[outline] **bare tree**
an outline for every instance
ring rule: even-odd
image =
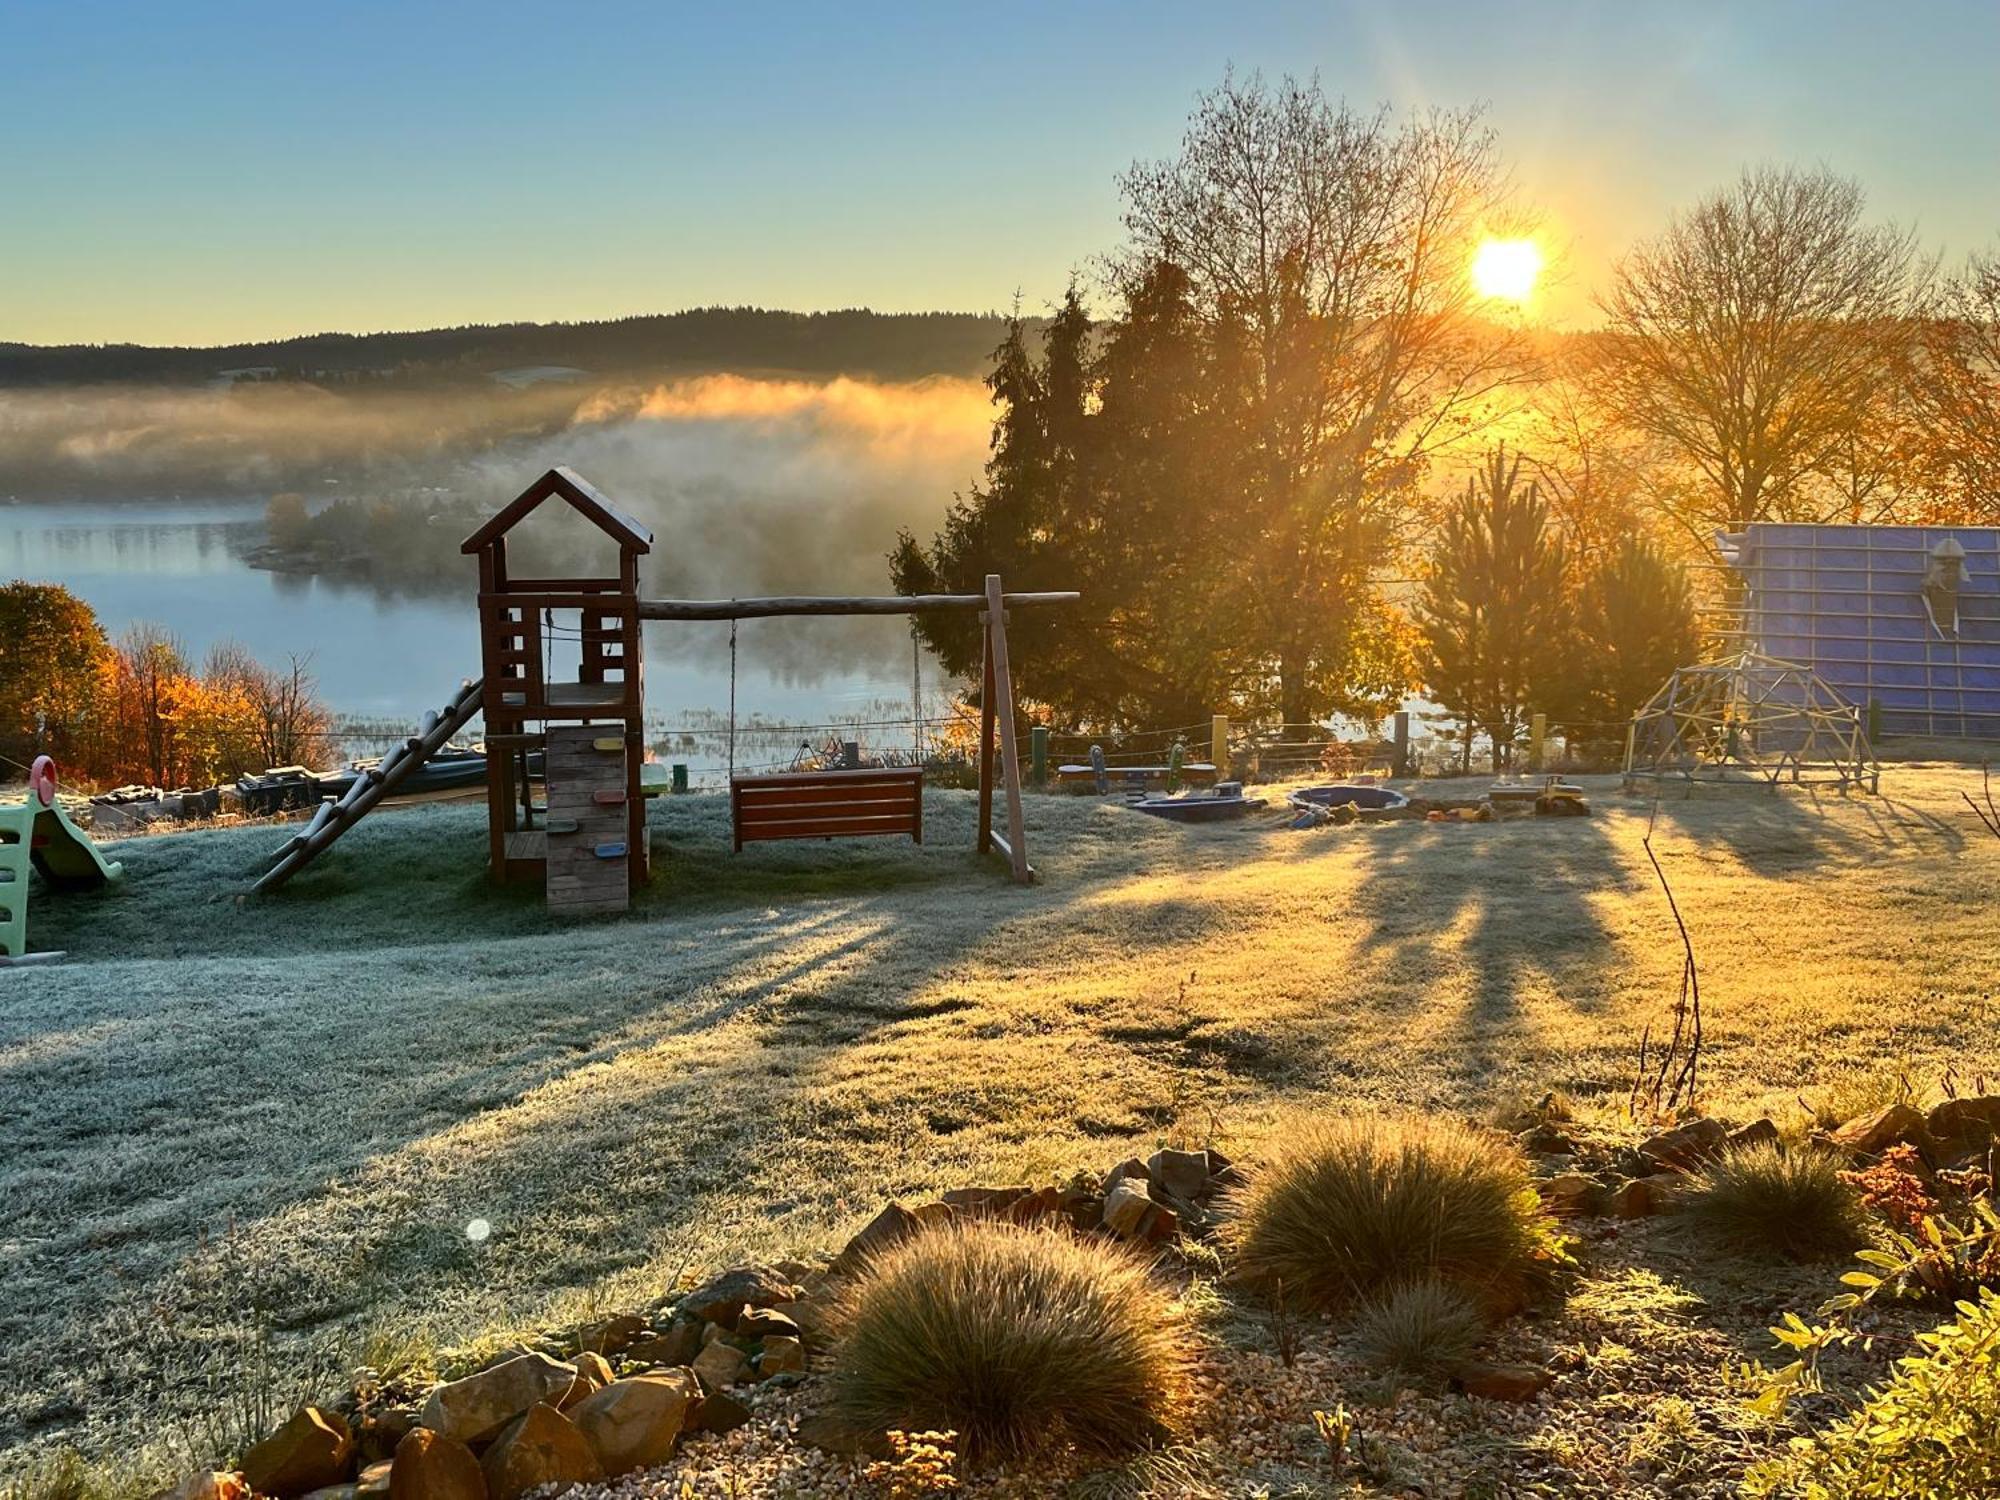
[[[1503,227],[1509,188],[1492,135],[1478,111],[1425,113],[1399,122],[1386,111],[1362,114],[1328,100],[1317,84],[1285,79],[1273,89],[1254,76],[1246,82],[1232,77],[1201,99],[1176,157],[1134,166],[1121,180],[1130,245],[1115,269],[1129,280],[1163,260],[1186,271],[1194,304],[1220,341],[1242,350],[1248,481],[1244,618],[1277,669],[1279,707],[1287,723],[1301,723],[1325,708],[1356,647],[1351,631],[1366,615],[1372,573],[1413,513],[1407,502],[1428,456],[1499,419],[1505,392],[1526,363],[1523,339],[1483,317],[1467,271],[1480,235]]]
[[[285,668],[267,667],[236,642],[221,642],[211,649],[206,672],[210,680],[239,692],[247,703],[250,743],[244,751],[265,767],[307,763],[323,755],[332,717],[318,696],[316,680],[309,671],[310,657],[289,656]]]
[[[1601,307],[1607,318],[1601,387],[1623,422],[1669,443],[1694,469],[1698,480],[1680,499],[1674,517],[1707,546],[1711,531],[1771,519],[1823,519],[1852,510],[1855,497],[1829,478],[1853,464],[1858,415],[1874,411],[1897,391],[1909,340],[1929,301],[1933,267],[1919,255],[1913,234],[1894,225],[1866,225],[1860,186],[1825,171],[1768,168],[1747,172],[1733,188],[1713,195],[1626,256]]]
[[[1912,384],[1913,401],[1923,418],[1941,502],[1939,519],[1990,525],[2000,521],[2000,253],[1974,258],[1963,273],[1946,283],[1936,317],[1926,323],[1921,354]]]

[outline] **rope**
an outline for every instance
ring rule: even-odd
[[[730,627],[730,664],[729,687],[728,740],[729,774],[733,780],[736,756],[736,702],[738,639],[738,621],[732,619]]]

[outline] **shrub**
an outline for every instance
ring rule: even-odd
[[[1864,1242],[1865,1213],[1859,1198],[1842,1176],[1842,1161],[1836,1154],[1814,1147],[1790,1149],[1768,1142],[1726,1152],[1692,1176],[1680,1204],[1689,1219],[1733,1248],[1754,1253],[1773,1253],[1799,1260],[1843,1254]]]
[[[1151,1283],[1144,1264],[1119,1249],[1055,1231],[984,1223],[947,1225],[924,1231],[876,1257],[845,1295],[835,1318],[839,1336],[829,1380],[829,1412],[859,1433],[922,1429],[955,1430],[969,1459],[1014,1455],[1058,1438],[1101,1453],[1141,1448],[1161,1437],[1184,1390],[1186,1359],[1170,1301]]]
[[[1225,1228],[1241,1280],[1321,1308],[1340,1308],[1419,1279],[1440,1279],[1480,1293],[1496,1308],[1511,1305],[1545,1270],[1558,1250],[1517,1148],[1454,1123],[1388,1118],[1324,1118],[1296,1121],[1279,1133],[1279,1150],[1233,1201]]]
[[[1473,1352],[1487,1325],[1479,1305],[1460,1287],[1428,1278],[1394,1289],[1362,1305],[1348,1340],[1357,1359],[1377,1373],[1404,1376],[1426,1384],[1439,1383]]]
[[[1851,1416],[1821,1435],[1795,1440],[1789,1457],[1761,1465],[1746,1476],[1745,1494],[1756,1496],[1838,1496],[1845,1500],[1937,1500],[2000,1493],[2000,1295],[1983,1288],[1976,1303],[1960,1302],[1958,1320],[1917,1337],[1921,1353],[1899,1360],[1896,1375]]]

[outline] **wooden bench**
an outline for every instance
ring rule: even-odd
[[[909,767],[737,776],[731,779],[731,799],[735,849],[740,852],[746,842],[771,840],[907,834],[919,845],[922,841],[922,768]]]

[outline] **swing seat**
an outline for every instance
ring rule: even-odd
[[[740,852],[746,842],[879,835],[905,835],[922,844],[922,767],[897,767],[875,769],[732,776],[731,804],[735,851]]]

